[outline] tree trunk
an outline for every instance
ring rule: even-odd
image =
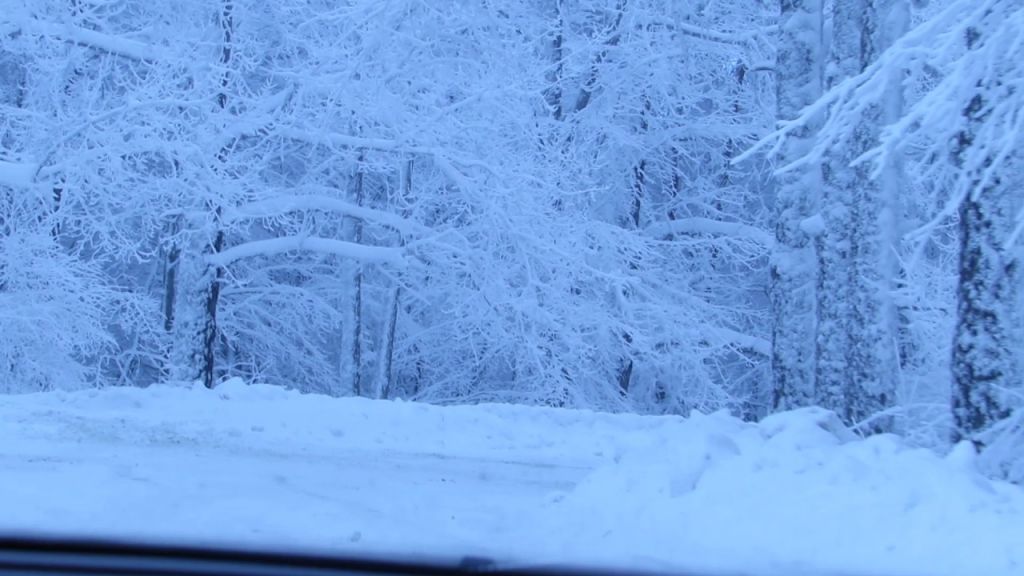
[[[177,240],[173,240],[167,251],[164,263],[163,277],[164,291],[162,305],[164,320],[164,329],[169,334],[173,333],[175,322],[175,304],[177,297],[178,279],[181,251]],[[182,217],[177,217],[168,227],[168,235],[173,238],[177,237],[180,231]]]
[[[547,75],[548,88],[545,93],[545,98],[553,118],[557,122],[561,122],[564,117],[563,91],[564,57],[563,45],[564,39],[563,0],[554,0],[553,5],[555,25],[550,48],[551,52],[552,68]]]
[[[901,271],[897,256],[900,233],[901,199],[905,186],[902,164],[897,155],[891,155],[872,186],[858,189],[854,199],[854,216],[859,242],[854,243],[854,322],[861,330],[852,352],[854,395],[862,400],[848,416],[852,423],[876,416],[865,430],[872,432],[891,432],[895,423],[891,417],[877,418],[877,414],[894,405],[899,381],[901,336],[899,312],[893,298]],[[872,39],[864,57],[864,67],[873,62],[909,29],[910,7],[907,0],[874,0],[866,28]],[[903,114],[903,70],[890,71],[882,103],[873,114],[878,120],[868,122],[873,140],[878,137],[878,127],[896,122]],[[861,169],[868,176],[866,166]]]
[[[954,339],[952,367],[954,380],[952,404],[954,422],[953,441],[971,440],[980,448],[983,444],[978,436],[999,420],[1010,414],[1000,401],[998,391],[1010,388],[1014,381],[1012,329],[1013,304],[1015,293],[1016,261],[1002,246],[1013,219],[999,200],[999,195],[1011,195],[997,179],[975,196],[966,198],[960,208],[960,245],[957,320]]]
[[[892,162],[884,168],[881,180],[875,179],[867,165],[851,166],[856,159],[876,144],[880,125],[899,116],[901,104],[901,87],[896,77],[889,87],[885,105],[870,105],[854,127],[847,146],[837,149],[823,166],[822,209],[825,230],[817,239],[818,262],[815,402],[838,413],[850,426],[864,422],[891,405],[895,395],[895,375],[898,370],[895,337],[895,319],[890,301],[894,275],[892,258],[899,166]],[[830,88],[864,70],[903,31],[884,25],[900,0],[838,0],[834,3],[832,44],[826,86]],[[892,426],[888,419],[873,419],[869,431],[886,431]]]
[[[801,224],[814,212],[815,204],[811,191],[819,188],[819,174],[809,169],[782,174],[778,177],[775,203],[776,241],[771,260],[770,296],[772,313],[773,406],[779,410],[808,405],[812,402],[814,370],[813,316],[814,312],[814,265],[809,239]],[[779,119],[791,119],[820,96],[822,83],[822,0],[782,0],[779,24],[780,32],[777,71],[777,115]],[[806,126],[788,140],[781,151],[782,164],[804,156],[810,147],[814,126]]]
[[[401,299],[401,285],[396,285],[392,290],[389,302],[389,309],[386,327],[384,333],[385,341],[382,347],[383,357],[380,363],[380,374],[378,378],[378,398],[388,398],[394,389],[394,375],[393,371],[395,343],[397,322]],[[409,160],[405,165],[400,175],[399,203],[405,204],[411,196],[413,161]],[[402,214],[406,219],[409,215],[409,210],[403,209]],[[405,246],[404,238],[400,240],[400,245]]]
[[[350,373],[353,394],[359,396],[365,393],[362,386],[363,312],[363,273],[362,264],[356,260],[353,278],[353,295],[351,309],[352,315],[351,328],[349,333],[351,366]],[[361,152],[358,158],[358,165],[354,180],[353,193],[353,201],[358,206],[362,206],[364,202],[364,179],[363,168],[364,156]],[[363,238],[363,222],[357,218],[352,218],[352,241],[357,244],[362,244]]]
[[[979,165],[975,164],[967,175],[970,186],[960,207],[960,250],[958,267],[957,312],[952,361],[953,391],[952,397],[953,441],[971,440],[979,450],[984,445],[981,436],[990,426],[1009,415],[1009,410],[1000,402],[1000,390],[1009,389],[1016,379],[1012,338],[1012,320],[1015,311],[1017,262],[1015,257],[1004,245],[1013,226],[1011,203],[1015,192],[1005,179],[1007,173],[984,176],[992,164],[992,157],[987,157]],[[987,93],[998,87],[1000,80],[993,79],[982,85],[964,110],[966,128],[959,136],[954,161],[963,170],[975,143],[976,133],[988,115]],[[968,49],[973,49],[980,39],[980,32],[972,28],[968,34]]]
[[[218,335],[217,314],[224,271],[222,267],[204,263],[204,271],[200,285],[204,287],[203,318],[199,341],[201,347],[198,359],[199,378],[207,388],[212,388],[216,379],[216,346]],[[227,70],[232,57],[234,25],[233,18],[233,0],[224,0],[220,16],[220,24],[222,32],[222,46],[220,63],[225,69],[221,82],[221,89],[216,98],[218,108],[224,113],[228,108],[228,87],[230,80]],[[204,248],[204,255],[217,254],[223,250],[225,242],[225,234],[220,222],[222,210],[220,205],[211,206],[214,217],[213,221],[215,229],[213,241]],[[218,151],[217,158],[221,164],[226,163],[227,147]]]
[[[824,222],[823,230],[816,240],[817,261],[815,359],[815,403],[836,412],[845,419],[852,401],[852,376],[849,356],[856,335],[852,324],[853,276],[852,264],[853,220],[853,194],[859,187],[871,185],[861,172],[849,166],[868,137],[861,122],[847,147],[837,149],[822,163],[821,216]],[[866,0],[836,0],[833,5],[833,30],[825,86],[829,90],[845,79],[863,70],[863,53]]]

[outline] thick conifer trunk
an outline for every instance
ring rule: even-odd
[[[816,243],[818,259],[815,402],[834,411],[850,425],[872,420],[869,430],[883,431],[891,427],[887,419],[871,419],[891,405],[895,396],[895,375],[898,371],[895,339],[895,319],[889,302],[894,273],[891,265],[895,204],[900,169],[892,162],[883,169],[881,178],[875,178],[868,165],[854,165],[856,160],[877,143],[881,124],[898,118],[901,86],[894,77],[885,105],[871,104],[859,118],[845,147],[834,150],[823,166],[822,215],[825,225]],[[826,86],[831,88],[868,67],[901,30],[891,30],[882,24],[902,0],[835,0],[833,16],[833,35]]]
[[[1011,388],[1016,380],[1012,321],[1015,312],[1017,262],[1014,254],[1004,245],[1013,227],[1012,203],[1015,193],[1005,175],[1011,172],[988,174],[993,161],[990,156],[969,161],[979,129],[989,115],[989,94],[1002,87],[999,78],[992,78],[981,85],[963,112],[966,127],[959,136],[953,162],[966,170],[969,187],[959,209],[960,249],[958,264],[957,313],[952,356],[952,393],[953,441],[970,440],[980,449],[983,445],[982,434],[993,424],[1009,415],[1009,410],[1000,402],[1000,392]],[[972,28],[967,35],[968,49],[974,49],[981,41],[981,32]]]
[[[819,187],[819,175],[811,170],[799,170],[780,175],[777,181],[777,195],[775,201],[776,240],[771,259],[770,295],[772,316],[772,346],[773,402],[775,410],[809,405],[813,399],[814,357],[814,267],[810,239],[801,224],[816,211],[812,192]],[[779,24],[780,33],[777,68],[777,115],[779,119],[791,119],[820,96],[822,85],[822,4],[820,0],[782,0]],[[808,151],[813,133],[813,127],[804,127],[784,144],[780,159],[783,164],[801,157]]]

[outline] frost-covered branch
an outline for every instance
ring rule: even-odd
[[[753,241],[765,247],[771,247],[774,243],[774,239],[771,234],[759,228],[745,224],[734,222],[725,222],[704,218],[694,217],[674,220],[656,222],[647,227],[646,231],[650,236],[661,237],[673,234],[702,234],[728,237],[738,239]]]
[[[322,130],[309,129],[292,127],[284,127],[276,132],[280,136],[311,144],[333,147],[337,146],[356,149],[365,149],[389,152],[398,152],[409,151],[411,148],[396,140],[381,138],[371,138],[355,136]]]
[[[965,195],[984,188],[1021,144],[1020,134],[1024,133],[1024,70],[1015,64],[1024,60],[1024,40],[1019,30],[1024,29],[1024,8],[1008,0],[952,1],[946,8],[899,39],[873,63],[858,74],[845,79],[793,119],[780,121],[778,128],[734,160],[736,164],[765,149],[775,156],[786,139],[823,118],[813,146],[806,154],[778,168],[780,174],[820,163],[832,150],[842,146],[855,132],[856,123],[873,107],[881,104],[896,70],[926,87],[923,94],[893,123],[884,127],[876,145],[854,160],[853,164],[872,163],[876,178],[889,162],[898,161],[912,138],[922,139],[914,154],[922,158],[949,158],[950,146],[965,129],[964,111],[980,86],[992,86],[998,91],[984,96],[987,107],[983,112],[984,119],[956,177],[955,187],[946,204],[925,224],[907,235],[925,236],[954,214]],[[975,48],[966,50],[967,39],[978,30],[984,30]],[[979,177],[970,182],[967,175],[976,172]],[[938,81],[924,80],[938,75]]]
[[[244,219],[259,219],[277,217],[291,212],[314,211],[331,212],[381,224],[404,234],[413,235],[429,232],[428,228],[408,219],[383,211],[356,205],[334,197],[319,195],[276,195],[270,198],[227,209],[222,217],[225,222],[232,222]]]
[[[290,236],[264,240],[250,241],[207,256],[207,261],[216,266],[227,266],[238,260],[259,256],[268,256],[291,252],[313,252],[338,256],[363,262],[402,265],[404,261],[401,249],[362,245],[344,241],[324,238],[297,236]]]
[[[766,32],[761,30],[743,33],[733,33],[716,31],[708,28],[671,20],[656,18],[652,16],[644,19],[649,22],[664,27],[668,30],[675,31],[683,35],[710,42],[744,47],[748,46]]]
[[[753,352],[767,358],[770,357],[772,349],[771,342],[766,339],[757,337],[720,327],[712,331],[719,339],[738,349]]]
[[[774,156],[787,138],[824,116],[825,120],[817,135],[815,145],[809,153],[777,170],[784,172],[819,162],[827,152],[850,136],[854,125],[870,107],[879,103],[891,78],[887,71],[900,70],[921,74],[925,69],[940,72],[944,78],[909,109],[899,121],[885,128],[878,146],[868,151],[858,161],[871,161],[881,167],[884,157],[896,153],[910,133],[930,130],[940,141],[942,136],[951,137],[959,131],[961,115],[971,88],[985,75],[991,73],[993,62],[1012,60],[1022,48],[1019,33],[1023,10],[1008,9],[1006,0],[986,0],[979,2],[953,1],[939,14],[918,26],[894,42],[893,46],[860,73],[843,80],[794,118],[781,120],[777,129],[735,159],[737,164],[766,148]],[[1001,21],[996,33],[984,38],[985,48],[971,53],[965,52],[964,45],[968,30],[984,21]]]
[[[53,37],[68,42],[92,48],[115,55],[139,61],[156,61],[163,55],[161,50],[151,44],[112,35],[68,24],[55,24],[32,19],[26,25],[27,29],[40,35]]]

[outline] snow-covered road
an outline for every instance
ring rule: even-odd
[[[499,541],[515,522],[516,511],[540,509],[549,492],[570,489],[586,472],[581,469],[490,460],[448,458],[435,454],[346,450],[333,454],[290,452],[263,449],[222,451],[201,447],[106,444],[85,443],[71,450],[39,445],[5,454],[0,461],[5,476],[1,530],[25,528],[57,529],[79,534],[234,541],[261,541],[277,546],[312,545],[335,548],[368,547],[385,551],[397,549],[419,553],[454,553],[480,539],[475,534],[483,531]],[[469,552],[485,553],[478,543]]]
[[[945,458],[905,447],[895,436],[855,440],[816,410],[785,414],[753,426],[723,415],[659,418],[502,406],[440,408],[408,403],[326,398],[231,382],[214,391],[164,387],[0,397],[0,532],[52,532],[180,542],[224,543],[351,552],[492,556],[498,560],[743,571],[750,573],[935,574],[1024,575],[1024,490],[982,478],[972,470],[969,456],[957,453]]]

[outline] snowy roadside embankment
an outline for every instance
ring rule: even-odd
[[[898,438],[883,436],[859,441],[834,424],[827,413],[811,410],[777,415],[755,426],[720,414],[688,418],[635,416],[506,406],[436,407],[409,403],[327,398],[235,382],[213,390],[162,387],[0,397],[0,532],[35,532],[328,549],[343,552],[494,556],[498,559],[663,569],[737,570],[752,574],[794,573],[964,575],[1024,575],[1024,489],[984,479],[973,470],[970,456],[957,451],[947,458],[903,446]]]

